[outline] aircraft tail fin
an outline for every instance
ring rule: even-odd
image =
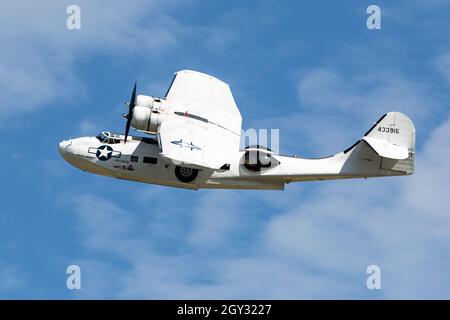
[[[379,119],[369,131],[365,134],[363,139],[367,138],[369,141],[375,139],[383,141],[399,147],[406,148],[411,152],[415,152],[415,127],[411,119],[404,114],[399,112],[389,112]]]
[[[389,112],[379,119],[373,126],[364,136],[361,140],[367,144],[371,149],[381,157],[381,168],[396,171],[401,171],[411,175],[414,170],[415,138],[415,127],[411,119],[404,114],[399,112]]]
[[[343,152],[346,153],[356,147],[355,153],[363,154],[361,146],[355,147],[362,143],[368,147],[380,157],[378,168],[385,172],[397,172],[400,174],[412,174],[414,170],[415,140],[415,127],[412,121],[405,114],[398,112],[389,112],[379,119],[361,139],[352,147]]]

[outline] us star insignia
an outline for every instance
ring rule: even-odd
[[[192,150],[201,150],[201,148],[195,145],[191,142],[192,143],[183,142],[183,140],[181,139],[177,141],[171,141],[172,144],[179,145],[182,149],[183,147],[188,148],[190,148],[192,152]]]
[[[103,145],[97,148],[91,147],[90,147],[88,151],[89,153],[94,154],[95,154],[98,159],[102,161],[106,161],[110,159],[111,157],[120,158],[121,152],[117,151],[114,151],[112,147],[108,145]]]

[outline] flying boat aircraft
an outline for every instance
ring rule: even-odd
[[[399,112],[389,112],[382,116],[355,144],[341,152],[330,157],[311,159],[277,154],[265,146],[253,145],[240,149],[242,117],[228,85],[215,77],[191,70],[183,70],[176,73],[164,99],[136,94],[136,84],[134,85],[126,116],[126,126],[124,135],[105,131],[95,136],[67,140],[59,142],[59,152],[65,160],[77,168],[92,173],[122,179],[154,184],[191,189],[207,188],[226,189],[250,189],[283,190],[288,183],[306,181],[411,175],[414,170],[415,140],[415,126],[407,116]],[[129,136],[130,126],[146,136]]]

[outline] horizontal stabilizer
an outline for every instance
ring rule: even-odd
[[[403,160],[408,158],[409,154],[408,147],[404,146],[399,146],[391,143],[386,140],[366,136],[361,139],[366,142],[379,156],[392,159]]]

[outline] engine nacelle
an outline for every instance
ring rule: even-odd
[[[139,106],[152,107],[155,99],[153,97],[144,95],[138,95],[136,98],[135,104]]]
[[[140,130],[151,132],[157,132],[159,124],[159,112],[151,108],[146,106],[136,105],[133,110],[131,124],[135,129]]]

